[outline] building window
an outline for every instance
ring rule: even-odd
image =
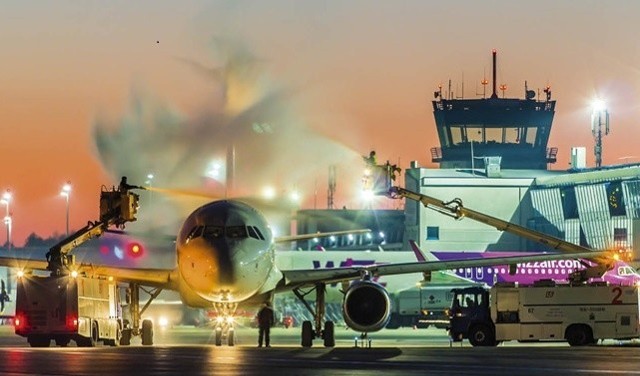
[[[613,231],[614,238],[614,242],[618,243],[627,241],[627,229],[625,228],[614,228],[614,233]]]
[[[563,210],[564,215],[564,219],[575,219],[579,218],[578,211],[577,201],[576,199],[575,190],[573,186],[567,187],[560,188],[561,199]]]
[[[427,233],[426,240],[439,240],[439,227],[433,226],[427,226]]]

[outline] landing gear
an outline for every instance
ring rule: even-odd
[[[334,328],[334,322],[332,321],[326,321],[323,333],[324,345],[326,347],[334,347],[335,345]]]
[[[302,324],[302,328],[301,343],[302,347],[311,347],[313,343],[314,334],[312,324],[310,321],[304,321]]]
[[[228,346],[235,346],[235,340],[234,321],[233,316],[237,308],[237,303],[215,303],[214,308],[217,315],[214,328],[215,334],[215,346],[221,346],[225,340]]]
[[[325,301],[326,285],[323,283],[318,283],[311,291],[303,292],[299,289],[294,289],[293,292],[304,305],[307,309],[314,317],[315,331],[311,321],[305,321],[302,323],[301,344],[304,347],[311,347],[315,338],[322,338],[324,342],[325,347],[335,347],[335,338],[334,334],[335,330],[335,324],[331,321],[325,321],[323,329],[323,324],[325,313]],[[316,295],[315,309],[305,300],[305,296],[312,291],[315,291]]]
[[[221,346],[222,344],[222,332],[221,328],[216,328],[215,331],[215,346]]]
[[[141,338],[143,347],[144,346],[149,346],[153,344],[153,323],[151,320],[145,319],[142,323]]]
[[[234,346],[235,344],[235,332],[233,328],[229,329],[225,333],[223,328],[219,327],[218,326],[215,330],[215,346],[221,346],[223,342],[223,340],[226,336],[227,345],[230,346]]]
[[[235,344],[235,332],[232,327],[228,332],[227,341],[228,346],[234,346]]]
[[[129,287],[130,297],[129,311],[131,318],[131,324],[126,319],[125,322],[124,329],[122,329],[122,336],[119,342],[122,345],[130,345],[132,336],[141,336],[142,346],[149,346],[153,344],[153,321],[146,319],[141,321],[141,317],[154,299],[161,293],[162,289],[158,288],[147,290],[135,283],[130,283]],[[141,309],[139,304],[140,300],[140,290],[142,290],[150,296],[145,305]]]

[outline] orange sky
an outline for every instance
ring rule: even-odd
[[[97,118],[120,119],[127,113],[133,93],[140,88],[186,117],[195,117],[209,107],[216,86],[181,60],[185,59],[213,68],[222,62],[211,42],[215,36],[240,41],[250,49],[272,81],[292,88],[298,114],[314,131],[344,145],[356,155],[375,149],[382,158],[400,162],[404,168],[411,159],[431,167],[429,149],[437,145],[430,102],[437,85],[451,79],[458,96],[463,73],[466,97],[473,97],[485,71],[490,79],[490,49],[498,49],[498,82],[510,85],[506,96],[523,97],[525,79],[534,90],[550,84],[558,106],[549,146],[559,146],[558,163],[552,168],[567,169],[570,146],[587,146],[587,164],[593,166],[593,139],[589,128],[590,100],[598,95],[607,102],[611,115],[611,134],[604,139],[603,163],[640,162],[636,141],[640,83],[640,45],[636,33],[640,3],[623,1],[498,1],[398,2],[374,1],[324,2],[294,0],[261,2],[239,1],[185,1],[181,3],[160,1],[58,2],[47,5],[16,1],[4,4],[0,17],[0,140],[0,190],[10,189],[15,196],[11,204],[14,243],[20,245],[31,231],[43,236],[64,232],[65,202],[58,194],[64,182],[72,181],[71,228],[78,228],[97,218],[99,186],[116,183],[120,176],[110,176],[96,158],[92,127]],[[361,166],[355,164],[352,179],[338,180],[339,206],[356,206],[347,186],[357,179]],[[317,170],[318,207],[325,207],[327,165],[318,163],[307,168]],[[344,175],[349,165],[339,167]]]

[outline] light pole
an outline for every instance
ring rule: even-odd
[[[71,186],[70,182],[67,182],[67,183],[63,185],[60,195],[65,197],[66,203],[66,235],[69,236],[69,198],[71,190]]]
[[[8,249],[11,249],[11,227],[12,221],[11,219],[9,206],[12,196],[10,192],[11,191],[7,189],[7,190],[2,196],[2,200],[1,198],[0,203],[4,204],[6,207],[6,214],[4,218],[4,222],[7,229],[7,245]]]

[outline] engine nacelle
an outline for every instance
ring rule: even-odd
[[[351,284],[345,294],[342,307],[344,320],[347,325],[355,331],[366,332],[374,332],[384,328],[389,320],[391,305],[389,295],[384,287],[374,282],[368,281],[358,281]]]

